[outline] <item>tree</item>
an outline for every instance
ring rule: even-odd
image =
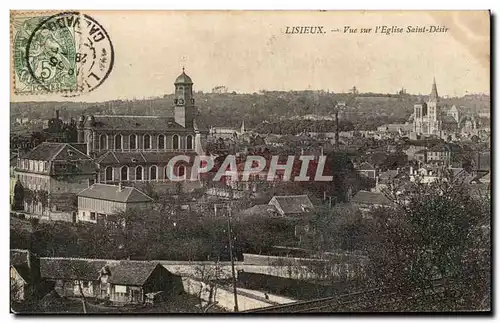
[[[227,277],[229,273],[220,264],[218,258],[215,262],[211,263],[201,263],[195,266],[195,275],[200,281],[200,289],[198,293],[198,299],[200,303],[200,309],[204,312],[208,311],[209,309],[217,304],[217,292],[218,288],[223,282],[225,277]],[[207,300],[204,302],[203,296],[207,294]]]
[[[472,196],[467,185],[459,180],[444,179],[430,184],[424,184],[419,182],[407,183],[403,186],[394,184],[389,189],[386,194],[395,205],[395,209],[377,209],[372,212],[373,221],[368,236],[369,242],[367,246],[370,257],[369,276],[375,286],[390,288],[404,294],[417,290],[430,291],[433,296],[425,301],[404,304],[409,307],[401,310],[447,310],[472,309],[479,310],[489,308],[490,270],[490,239],[489,230],[490,214],[489,201]],[[438,283],[446,288],[444,292],[436,287]]]
[[[13,207],[12,207],[14,211],[19,211],[24,209],[24,188],[20,181],[18,180],[17,179],[14,189]]]

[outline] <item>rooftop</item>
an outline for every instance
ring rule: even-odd
[[[276,201],[279,209],[280,207],[284,214],[298,214],[310,211],[315,208],[311,201],[307,195],[291,195],[289,196],[274,196],[269,203],[271,205],[273,201]]]
[[[20,158],[26,159],[42,161],[67,160],[91,160],[91,158],[82,152],[78,149],[67,143],[43,142],[37,146],[29,152]]]
[[[361,191],[360,190],[357,194],[352,197],[351,202],[352,203],[358,204],[379,205],[388,205],[390,204],[390,200],[383,194],[379,192]]]
[[[95,199],[105,200],[124,203],[130,203],[149,202],[153,201],[153,199],[141,191],[134,187],[121,186],[121,191],[119,185],[112,185],[108,184],[96,183],[89,187],[78,193],[78,197],[83,197]]]

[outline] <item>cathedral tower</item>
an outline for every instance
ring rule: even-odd
[[[429,134],[438,134],[441,130],[441,125],[439,97],[438,95],[436,81],[434,77],[433,81],[431,93],[429,97],[429,101],[427,102],[428,114],[429,130]]]

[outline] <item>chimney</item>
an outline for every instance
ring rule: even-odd
[[[122,184],[121,180],[118,185],[118,191],[121,192],[123,191]]]

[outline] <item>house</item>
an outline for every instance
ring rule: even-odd
[[[96,183],[78,193],[78,216],[76,220],[97,223],[103,221],[110,215],[120,212],[124,212],[133,208],[142,208],[146,207],[152,203],[153,199],[135,187],[127,187],[120,185],[115,185]]]
[[[376,177],[376,171],[375,167],[371,164],[367,162],[363,162],[357,167],[356,168],[356,172],[369,178],[375,179]]]
[[[357,207],[363,212],[369,211],[372,207],[386,207],[391,205],[390,201],[383,193],[366,191],[361,190],[352,197],[350,202]]]
[[[107,298],[115,303],[125,303],[140,304],[146,302],[146,294],[159,292],[163,292],[168,295],[175,293],[182,287],[178,285],[178,277],[170,273],[167,269],[157,262],[129,261],[121,261],[118,263],[112,263],[103,267],[100,272],[101,293],[100,298]],[[107,295],[102,294],[105,290]]]
[[[10,249],[10,284],[11,298],[16,301],[24,301],[37,296],[40,290],[40,277],[39,258],[28,250],[16,249]]]
[[[49,220],[59,220],[72,222],[76,221],[76,193],[87,187],[95,181],[95,168],[93,160],[76,147],[66,143],[43,142],[28,153],[18,157],[14,175],[25,190],[23,202],[24,211]]]
[[[52,282],[55,290],[60,296],[73,297],[81,297],[82,292],[85,297],[109,300],[119,304],[141,304],[145,302],[145,295],[149,293],[163,292],[169,295],[178,291],[180,287],[178,278],[157,262],[141,261],[90,259],[64,258],[41,258],[41,275],[44,280]]]
[[[282,216],[295,216],[305,214],[310,212],[314,210],[314,206],[311,201],[307,195],[292,195],[288,196],[275,196],[270,200],[268,204],[276,207],[278,213]]]
[[[108,262],[105,260],[97,260],[66,258],[50,258],[40,257],[40,267],[41,277],[44,281],[52,283],[52,287],[60,296],[69,297],[80,297],[81,293],[86,297],[98,297],[100,293],[99,272]]]

